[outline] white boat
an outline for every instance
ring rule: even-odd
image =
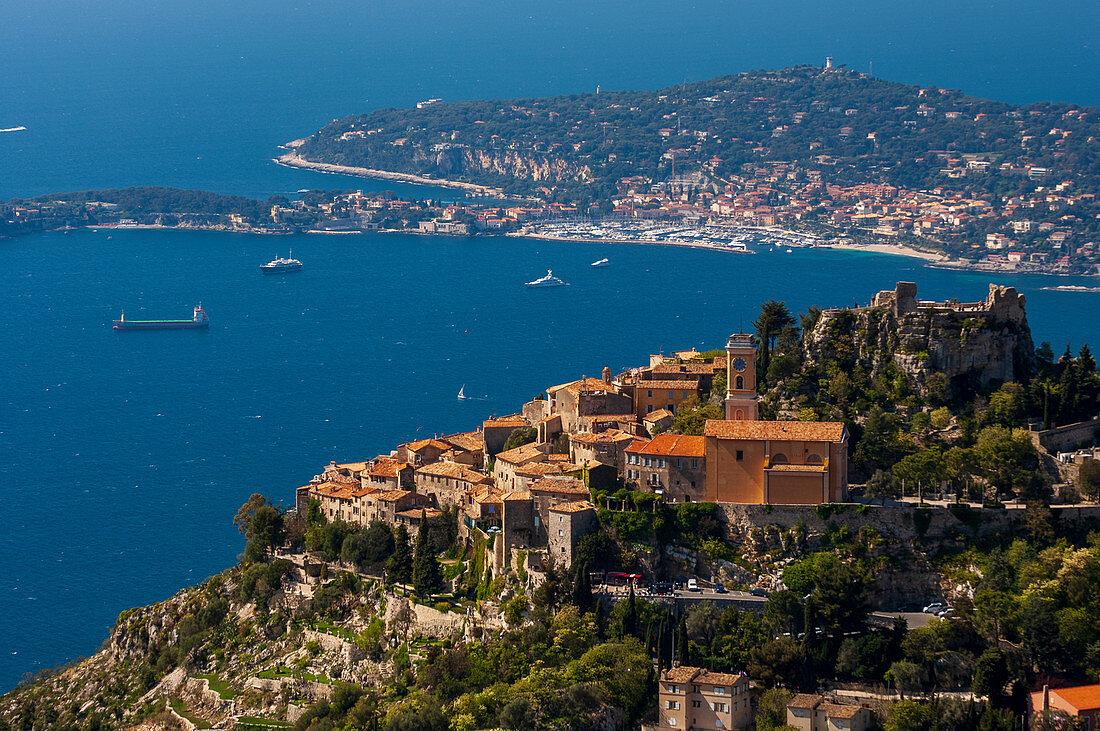
[[[604,258],[599,260],[592,263],[591,266],[594,267],[605,267],[610,265],[610,259]]]
[[[464,383],[463,385],[460,389],[456,397],[460,400],[464,400],[467,398],[464,393]]]
[[[787,248],[786,251],[787,254],[792,253],[792,249],[791,248]]]
[[[553,276],[552,270],[548,270],[545,276],[530,282],[526,282],[525,286],[534,288],[536,287],[540,288],[566,286],[566,283],[559,278]]]

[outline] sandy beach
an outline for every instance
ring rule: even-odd
[[[945,257],[941,254],[932,253],[921,251],[896,244],[880,243],[862,245],[850,244],[837,244],[821,243],[816,245],[817,248],[831,248],[840,250],[859,251],[905,256],[924,260],[930,262],[941,262]]]
[[[463,182],[367,168],[314,162],[301,158],[296,152],[290,151],[273,160],[279,164],[290,167],[308,169],[328,173],[397,181],[406,183],[431,185],[461,189],[487,196],[503,198],[507,197],[501,189]],[[301,143],[300,139],[283,146],[286,147],[295,146],[294,142]]]

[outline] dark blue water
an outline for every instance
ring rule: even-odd
[[[785,299],[794,308],[864,299],[899,279],[917,279],[922,297],[982,298],[986,277],[927,270],[904,258],[820,251],[739,256],[694,250],[393,236],[261,238],[209,233],[119,231],[59,233],[0,243],[0,487],[7,521],[0,537],[0,691],[24,674],[95,650],[120,610],[163,598],[231,564],[242,545],[229,520],[253,491],[288,500],[326,461],[368,458],[414,436],[473,427],[491,413],[509,412],[551,383],[644,362],[653,350],[718,346],[767,299]],[[311,132],[335,116],[424,99],[543,95],[606,88],[650,88],[750,69],[822,62],[825,56],[897,81],[945,86],[1018,103],[1049,99],[1098,104],[1097,4],[1084,0],[1038,6],[1018,0],[994,5],[940,1],[883,10],[881,3],[606,2],[506,3],[499,0],[401,3],[167,0],[7,0],[0,15],[0,129],[25,124],[26,132],[0,133],[0,198],[125,185],[172,185],[265,197],[312,187],[395,189],[406,195],[439,195],[439,190],[289,170],[270,163],[278,144]],[[1036,340],[1097,341],[1100,295],[1035,291],[1050,280],[1000,278],[1026,290]],[[201,298],[212,316],[211,331],[114,333],[108,323],[123,306],[131,316],[184,317]],[[286,278],[262,277],[256,266],[291,245],[307,267]],[[519,285],[551,267],[574,284],[565,290],[529,291]],[[612,257],[613,267],[592,271],[589,261]],[[456,401],[461,386],[484,400]]]

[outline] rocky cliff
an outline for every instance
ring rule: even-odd
[[[926,397],[933,388],[946,385],[956,393],[1001,382],[1026,380],[1030,373],[1034,349],[1025,311],[1025,298],[1013,288],[991,284],[987,298],[982,302],[964,303],[954,300],[934,302],[916,300],[916,284],[902,282],[894,290],[879,292],[869,306],[824,311],[804,340],[806,363],[812,366],[835,361],[844,369],[861,368],[873,379],[893,368],[907,379],[910,386]],[[929,377],[941,372],[947,379],[938,385]]]
[[[439,151],[430,160],[435,169],[426,171],[446,178],[469,174],[477,179],[486,174],[508,178],[517,178],[534,182],[553,184],[565,182],[589,182],[593,177],[590,167],[554,157],[520,152],[516,150],[483,150],[464,147]]]

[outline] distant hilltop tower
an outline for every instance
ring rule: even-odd
[[[831,56],[826,58],[825,66],[825,70],[834,70],[833,59]]]

